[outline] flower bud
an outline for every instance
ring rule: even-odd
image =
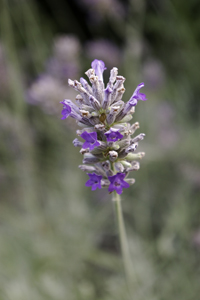
[[[110,183],[109,180],[103,179],[102,178],[101,183],[102,188],[104,188],[108,187]]]
[[[111,161],[115,161],[118,157],[118,153],[115,151],[109,151],[109,157]]]
[[[121,174],[124,170],[124,166],[121,164],[123,163],[117,162],[114,164],[116,170],[118,171],[116,172],[121,172]]]
[[[80,110],[81,115],[86,118],[88,119],[92,116],[91,115],[88,111],[84,110]]]
[[[83,155],[87,153],[89,153],[89,149],[87,147],[86,149],[82,148],[79,152]]]
[[[112,70],[111,68],[110,74],[109,81],[108,85],[111,87],[113,86],[113,84],[115,81],[118,74],[118,70],[115,66]]]
[[[83,165],[79,165],[79,168],[85,172],[92,172],[96,171],[96,168],[93,166]]]
[[[134,184],[135,183],[135,179],[133,178],[126,178],[125,181],[130,185]]]
[[[140,163],[136,161],[132,161],[131,163],[131,167],[129,168],[127,168],[127,172],[134,171],[135,171],[139,170],[140,166]]]
[[[110,163],[107,159],[107,161],[102,162],[102,166],[105,171],[111,170],[110,169]]]
[[[105,125],[103,124],[97,124],[93,127],[97,130],[102,131],[106,130],[105,129]]]
[[[82,147],[83,143],[81,142],[80,142],[77,138],[73,140],[73,145],[76,147]]]
[[[145,153],[144,152],[140,152],[135,154],[133,153],[129,153],[126,157],[127,160],[130,161],[137,159],[140,159],[144,157],[145,155]]]
[[[125,152],[128,153],[130,153],[131,151],[131,153],[135,151],[137,149],[138,145],[138,143],[134,143],[132,144],[127,148],[126,148]]]
[[[140,134],[131,140],[131,143],[135,143],[144,139],[145,135],[144,133],[140,133]]]
[[[130,135],[134,134],[137,129],[139,129],[139,122],[136,122],[133,124],[132,125],[130,128]]]
[[[88,77],[88,79],[91,75],[95,75],[95,73],[94,69],[90,68],[90,69],[85,72],[85,73]]]
[[[123,166],[127,168],[130,168],[132,166],[131,163],[128,162],[124,160],[122,160],[120,161]]]
[[[95,156],[90,153],[85,153],[84,156],[83,163],[85,164],[96,163],[100,161],[100,159],[99,158]]]
[[[99,102],[94,96],[90,96],[89,99],[91,105],[94,109],[98,111],[98,109],[99,111],[101,107]]]
[[[94,126],[99,123],[99,117],[94,117],[92,116],[89,120],[90,124]]]

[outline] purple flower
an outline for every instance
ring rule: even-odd
[[[85,138],[85,142],[82,147],[84,149],[90,148],[89,149],[89,150],[93,150],[93,149],[101,144],[99,143],[101,142],[97,141],[97,133],[95,132],[89,133],[86,131],[85,131],[80,135],[84,140]]]
[[[91,64],[91,66],[95,71],[96,76],[98,76],[98,79],[102,81],[103,81],[103,73],[105,69],[106,69],[105,64],[102,60],[99,60],[95,59]]]
[[[61,103],[63,104],[63,109],[61,113],[64,116],[60,119],[65,119],[69,116],[77,120],[78,121],[82,122],[83,120],[83,119],[80,114],[80,112],[78,108],[72,101],[68,99],[64,99]]]
[[[147,99],[146,100],[146,95],[144,93],[140,93],[139,91],[144,85],[144,83],[140,83],[135,90],[130,100],[129,99],[129,103],[133,106],[135,106],[136,105],[138,100],[146,101]]]
[[[65,101],[61,101],[63,102],[59,102],[63,104],[63,109],[61,113],[63,117],[60,119],[64,119],[63,120],[67,118],[71,113],[72,111],[70,105],[66,104]]]
[[[125,116],[130,111],[132,107],[137,105],[138,100],[141,100],[146,101],[147,99],[146,100],[146,95],[142,93],[139,92],[139,91],[144,85],[144,83],[140,83],[135,90],[129,101],[127,102],[123,111],[123,116]]]
[[[105,135],[107,139],[108,142],[114,142],[122,138],[123,138],[123,136],[119,131],[119,129],[114,128],[110,128],[110,130],[105,133]]]
[[[90,173],[86,174],[91,178],[85,183],[85,186],[89,187],[90,186],[92,187],[92,191],[96,190],[97,188],[101,189],[101,182],[102,176],[98,175],[97,175],[94,173]]]
[[[69,105],[71,109],[72,110],[79,114],[80,112],[78,107],[69,99],[65,99],[61,102],[59,103],[62,103],[64,105]]]
[[[110,184],[108,190],[109,192],[113,192],[115,189],[118,194],[121,194],[123,190],[123,188],[128,188],[130,185],[125,181],[124,180],[124,179],[126,175],[127,174],[121,173],[117,173],[116,175],[112,176],[108,176],[108,178],[110,182]]]

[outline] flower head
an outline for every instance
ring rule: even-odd
[[[82,129],[77,131],[77,135],[84,139],[84,142],[75,139],[73,143],[75,147],[81,147],[80,153],[83,155],[83,165],[81,165],[81,169],[86,172],[94,172],[88,174],[90,178],[86,183],[86,186],[91,186],[92,190],[103,187],[108,187],[109,192],[115,191],[121,195],[123,188],[127,188],[136,181],[132,178],[125,179],[130,171],[139,170],[135,166],[136,160],[144,157],[144,152],[135,153],[138,143],[144,138],[144,134],[140,134],[135,137],[131,137],[139,127],[138,121],[131,126],[129,122],[132,118],[134,111],[133,107],[137,104],[138,100],[146,100],[145,94],[139,92],[144,85],[144,83],[139,84],[136,89],[131,98],[128,102],[124,103],[122,97],[125,90],[124,85],[125,77],[118,75],[118,69],[115,67],[111,70],[109,80],[106,88],[104,88],[103,79],[103,72],[105,69],[105,65],[103,61],[95,59],[92,63],[92,67],[85,74],[88,76],[90,83],[83,78],[80,81],[68,79],[69,86],[75,89],[78,93],[75,105],[70,99],[65,99],[62,103],[64,107],[62,113],[64,119],[69,116],[75,119],[77,123]]]
[[[114,142],[118,141],[118,140],[123,138],[123,136],[119,131],[119,129],[114,128],[110,128],[110,130],[105,133],[105,135],[107,139],[108,142]]]
[[[103,81],[103,73],[105,69],[106,69],[105,64],[102,60],[98,60],[96,59],[92,62],[91,66],[95,71],[95,73],[98,77],[99,80]]]
[[[101,182],[102,176],[98,175],[97,175],[94,173],[90,173],[86,174],[91,178],[85,183],[85,186],[90,187],[90,186],[92,187],[92,191],[97,189],[97,188],[101,189]]]
[[[85,131],[80,135],[84,140],[85,138],[85,142],[82,147],[84,149],[90,148],[89,149],[89,150],[93,150],[96,147],[100,145],[100,142],[97,141],[97,133],[95,132],[89,133],[86,131]]]
[[[108,190],[109,192],[113,192],[114,190],[119,194],[121,194],[123,190],[123,188],[128,188],[130,185],[125,181],[124,180],[124,179],[126,175],[127,174],[121,173],[117,173],[116,175],[112,176],[108,176],[108,178],[110,182],[110,184]]]

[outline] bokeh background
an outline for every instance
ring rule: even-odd
[[[200,119],[200,70],[200,2],[196,0],[132,0],[128,1],[112,0],[0,0],[0,197],[0,300],[7,300],[88,300],[129,299],[125,282],[111,197],[106,190],[91,191],[85,185],[88,176],[78,169],[82,159],[78,149],[73,147],[72,141],[76,136],[76,123],[72,120],[60,120],[61,102],[65,97],[74,100],[76,93],[67,86],[68,78],[79,79],[89,67],[94,58],[105,60],[106,65],[105,78],[108,79],[110,69],[114,66],[119,68],[119,74],[126,76],[124,100],[128,100],[137,85],[145,81],[144,91],[149,101],[138,103],[133,120],[140,123],[139,132],[146,133],[145,140],[140,143],[140,151],[146,151],[146,156],[141,162],[141,169],[135,174],[136,184],[123,192],[123,207],[135,276],[133,300],[198,300],[200,293]]]

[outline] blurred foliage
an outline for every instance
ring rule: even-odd
[[[197,299],[200,292],[199,278],[200,268],[200,157],[199,153],[200,109],[199,103],[200,25],[200,5],[198,0],[149,1],[134,0],[130,1],[110,0],[108,9],[106,1],[72,1],[0,0],[0,135],[1,139],[0,154],[0,294],[1,300],[46,299],[96,299],[100,300],[117,299],[154,299],[162,300],[177,299],[188,300]],[[27,93],[36,80],[42,80],[41,73],[59,81],[62,74],[48,69],[50,59],[55,56],[55,42],[61,36],[74,36],[82,46],[77,59],[78,67],[82,72],[88,68],[98,48],[98,58],[107,59],[106,65],[110,68],[109,61],[115,57],[118,61],[119,73],[126,77],[126,88],[125,99],[129,99],[134,87],[141,81],[145,82],[148,101],[137,105],[134,121],[140,121],[141,132],[146,132],[146,138],[139,150],[147,152],[141,164],[141,169],[136,175],[136,184],[123,193],[123,207],[134,268],[133,277],[134,295],[128,295],[124,278],[114,214],[110,196],[105,190],[92,192],[84,186],[87,177],[77,168],[82,159],[76,148],[72,146],[76,125],[45,110],[46,105],[41,105],[41,99],[32,104],[27,97]],[[61,100],[59,91],[53,100],[56,107]],[[68,69],[71,58],[65,62]],[[104,76],[108,78],[108,69]]]

